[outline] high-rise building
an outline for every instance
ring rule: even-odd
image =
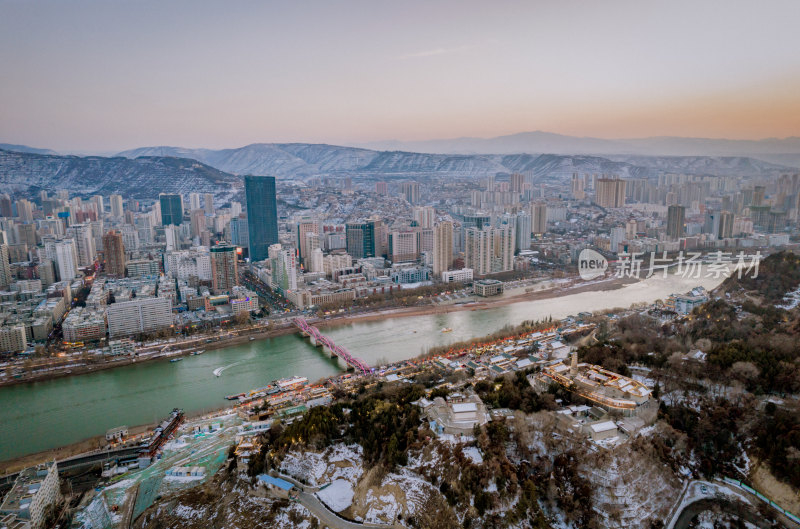
[[[57,265],[59,278],[60,281],[70,281],[77,276],[78,268],[78,257],[74,239],[65,239],[60,241],[56,241],[53,246],[54,258]]]
[[[96,251],[92,232],[90,224],[76,224],[69,227],[67,231],[68,235],[72,237],[75,241],[75,246],[77,253],[79,267],[87,267],[93,265],[96,257]]]
[[[297,289],[297,276],[295,251],[282,248],[280,244],[274,244],[268,249],[268,253],[270,260],[272,287],[284,294]]]
[[[114,217],[120,218],[124,216],[123,200],[121,195],[116,194],[112,194],[109,198],[111,215]]]
[[[724,239],[733,237],[733,230],[734,216],[732,212],[728,211],[721,211],[719,215],[719,230],[717,235],[719,239]]]
[[[21,199],[16,202],[17,212],[17,217],[23,222],[33,222],[33,204],[29,201],[25,199]]]
[[[239,285],[236,249],[234,246],[215,246],[210,249],[212,276],[212,288],[217,293],[228,292],[235,286]]]
[[[432,228],[434,225],[436,217],[434,207],[430,206],[417,206],[413,208],[413,218],[419,227],[426,228]]]
[[[543,203],[535,203],[531,205],[531,225],[532,233],[537,234],[543,234],[547,232],[547,206]]]
[[[205,210],[201,209],[195,209],[190,212],[191,229],[191,233],[192,237],[200,237],[202,233],[206,231],[206,214]]]
[[[179,194],[165,194],[163,193],[159,195],[159,200],[161,211],[162,226],[172,225],[179,226],[183,223],[183,213],[184,209],[182,196]]]
[[[189,193],[189,204],[190,210],[202,209],[200,194],[198,193]]]
[[[572,186],[571,190],[573,198],[577,200],[584,200],[586,196],[585,189],[585,178],[576,172],[572,176]]]
[[[103,219],[103,213],[105,206],[103,202],[103,195],[94,195],[92,198],[92,203],[94,204],[94,208],[97,213],[97,219]]]
[[[204,196],[204,206],[205,214],[210,216],[213,215],[215,211],[213,202],[214,198],[213,194],[207,192]]]
[[[124,277],[125,273],[126,265],[125,249],[122,236],[118,231],[111,230],[103,236],[103,251],[105,258],[105,273],[110,276],[119,277]]]
[[[760,206],[764,205],[765,193],[766,189],[765,186],[754,186],[752,200],[752,205],[756,206]]]
[[[704,233],[712,235],[713,237],[717,237],[719,230],[719,213],[709,209],[706,210],[704,225],[703,230]]]
[[[509,224],[498,227],[486,227],[480,230],[476,228],[468,228],[465,233],[465,267],[473,270],[476,276],[499,273],[513,270],[513,261],[515,242],[515,228]]]
[[[420,190],[419,183],[415,182],[403,182],[401,185],[401,190],[403,195],[407,201],[411,204],[415,204],[419,203],[420,197]]]
[[[307,239],[308,234],[319,234],[320,230],[319,223],[316,221],[309,218],[305,218],[298,222],[295,227],[296,233],[297,246],[301,263],[306,266],[308,266],[307,260],[313,247],[309,247]],[[316,247],[320,247],[318,243]]]
[[[374,222],[366,222],[364,223],[350,223],[346,224],[346,245],[347,253],[356,259],[371,257],[376,257],[376,231]]]
[[[678,239],[684,236],[685,212],[685,207],[680,205],[671,205],[668,207],[667,228],[667,236],[673,239]]]
[[[595,202],[598,206],[605,208],[622,208],[625,204],[625,195],[626,181],[614,178],[601,178],[596,181]]]
[[[308,271],[314,273],[320,273],[324,272],[324,256],[322,250],[318,247],[312,251],[310,256],[309,261]]]
[[[377,182],[375,188],[377,194],[382,195],[387,195],[388,193],[388,186],[387,182],[383,181],[379,182]]]
[[[231,243],[236,246],[244,248],[249,248],[249,243],[247,219],[238,216],[231,219],[230,223]]]
[[[417,232],[413,230],[405,230],[401,231],[392,231],[389,235],[389,241],[388,258],[394,263],[405,261],[412,261],[419,257],[418,249]]]
[[[7,244],[0,244],[0,289],[6,290],[13,280],[11,273],[9,258],[9,248]]]
[[[524,182],[525,178],[523,174],[519,173],[513,173],[510,177],[510,182],[511,192],[516,193],[521,193],[523,190]]]
[[[446,221],[438,224],[434,229],[433,267],[433,274],[439,279],[442,273],[450,269],[453,262],[453,226],[452,222]]]
[[[524,212],[519,212],[515,218],[515,222],[516,240],[515,245],[517,251],[525,250],[529,250],[531,246],[532,220],[530,215]]]
[[[13,212],[12,199],[7,193],[3,193],[0,197],[0,217],[13,218]]]
[[[279,242],[278,233],[276,186],[274,177],[264,176],[245,176],[245,188],[247,212],[250,260],[255,261],[260,261],[268,258],[268,247]]]

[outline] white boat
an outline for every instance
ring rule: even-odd
[[[443,333],[448,333],[453,331],[453,329],[448,327],[444,327],[446,328],[442,328],[441,331]]]

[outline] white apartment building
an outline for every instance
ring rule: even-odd
[[[201,280],[212,280],[212,271],[210,253],[205,247],[198,247],[190,250],[171,252],[167,253],[165,257],[165,269],[167,274],[177,279],[187,279],[191,276],[194,276]]]
[[[25,350],[27,343],[25,328],[23,325],[11,326],[4,326],[6,325],[0,327],[0,352],[17,352]]]
[[[160,330],[173,325],[172,300],[168,298],[144,298],[126,302],[116,303],[107,306],[106,313],[110,337],[112,338]]]

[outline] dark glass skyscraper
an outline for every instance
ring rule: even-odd
[[[175,225],[181,225],[183,218],[183,207],[182,196],[178,194],[159,194],[160,203],[162,226]]]
[[[279,242],[278,231],[276,189],[275,177],[267,176],[245,176],[245,186],[250,257],[252,261],[260,261],[268,258],[268,247]]]

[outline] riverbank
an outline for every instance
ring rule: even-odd
[[[317,328],[342,326],[360,322],[378,321],[386,319],[452,313],[450,312],[484,310],[517,303],[547,299],[584,292],[614,290],[637,281],[636,279],[611,277],[606,279],[590,282],[583,282],[576,279],[574,283],[559,285],[552,288],[502,297],[486,298],[480,301],[462,304],[438,304],[384,309],[361,314],[347,315],[326,319],[312,320]],[[181,347],[181,350],[152,356],[120,357],[105,362],[89,363],[53,371],[48,371],[19,378],[10,378],[0,381],[0,387],[40,382],[59,378],[77,376],[137,364],[141,364],[187,356],[195,349],[212,350],[225,348],[248,342],[251,338],[262,340],[297,332],[293,326],[284,326],[276,329],[262,330],[257,327],[248,327],[230,330],[238,334],[221,337],[215,335],[210,343],[208,334],[190,340],[168,344],[172,347]]]
[[[523,302],[538,301],[587,292],[611,291],[639,281],[634,278],[613,278],[591,282],[580,282],[572,284],[562,285],[549,289],[524,293],[507,297],[488,298],[484,300],[462,304],[427,305],[402,308],[392,308],[359,315],[348,315],[329,319],[313,320],[314,325],[319,328],[328,327],[334,327],[353,323],[375,321],[386,319],[441,314],[464,311],[486,310]]]
[[[60,447],[24,455],[6,460],[0,460],[0,477],[43,463],[55,460],[62,460],[104,449],[107,445],[105,435],[97,435]],[[223,412],[228,413],[233,412],[233,406],[227,405],[210,411],[206,410],[185,414],[186,421],[213,417],[219,415]],[[128,427],[129,437],[134,437],[153,430],[160,423],[154,422]]]

